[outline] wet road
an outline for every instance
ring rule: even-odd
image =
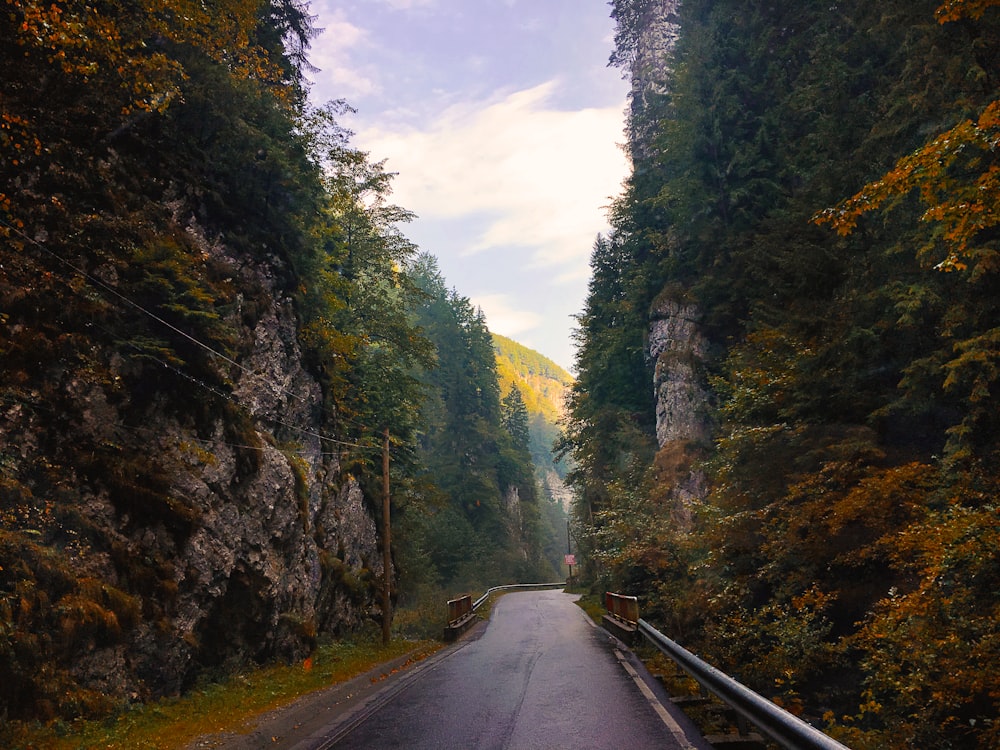
[[[403,748],[411,750],[457,748],[465,750],[582,749],[705,748],[702,739],[663,695],[659,702],[653,695],[658,686],[636,682],[641,665],[631,664],[604,630],[594,627],[570,595],[557,591],[510,593],[496,601],[488,628],[480,637],[468,640],[424,671],[371,714],[357,720],[350,733],[336,732],[318,747],[357,750]]]

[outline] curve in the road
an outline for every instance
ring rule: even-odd
[[[576,597],[557,591],[511,593],[501,598],[493,607],[489,627],[443,658],[435,660],[388,689],[383,698],[346,722],[338,722],[297,745],[297,750],[317,750],[321,748],[436,750],[455,747],[464,750],[553,750],[662,748],[666,750],[710,750],[698,731],[669,701],[637,660],[627,657],[620,643],[596,626],[573,603]]]

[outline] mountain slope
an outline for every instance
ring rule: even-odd
[[[565,400],[573,378],[568,372],[543,355],[503,336],[492,333],[502,396],[506,396],[515,385],[520,390],[529,415],[530,449],[539,479],[547,495],[565,506],[568,501],[568,494],[562,482],[566,475],[567,467],[564,462],[554,460],[552,447],[560,432],[559,423],[565,413]]]

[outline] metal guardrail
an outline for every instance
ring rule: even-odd
[[[826,735],[811,725],[778,706],[702,660],[659,632],[643,619],[638,619],[638,631],[654,646],[672,660],[703,687],[727,704],[756,727],[761,733],[788,750],[850,750],[846,746]]]

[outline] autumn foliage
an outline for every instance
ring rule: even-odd
[[[346,101],[313,106],[307,100],[307,46],[313,32],[307,6],[294,0],[144,0],[117,2],[5,0],[0,5],[0,717],[0,745],[12,745],[19,721],[65,722],[107,716],[254,663],[307,660],[318,639],[362,628],[375,606],[374,531],[382,490],[382,435],[391,431],[395,597],[404,605],[453,587],[552,577],[552,521],[535,490],[521,404],[501,402],[493,346],[482,314],[444,285],[431,256],[420,256],[400,228],[413,215],[390,201],[393,174],[352,144]]]
[[[1000,432],[1000,307],[997,303],[1000,226],[1000,9],[996,0],[760,3],[689,1],[680,7],[681,34],[661,96],[645,94],[633,132],[654,134],[615,208],[612,233],[595,246],[568,439],[578,460],[576,521],[595,586],[639,595],[646,614],[682,643],[790,709],[827,724],[830,732],[853,748],[992,748],[1000,744],[1000,549],[997,545]],[[649,311],[667,298],[697,309],[709,352],[698,374],[709,397],[711,442],[657,446],[647,396],[655,372],[642,347]],[[629,63],[650,6],[626,1],[613,3],[619,27],[616,63]]]

